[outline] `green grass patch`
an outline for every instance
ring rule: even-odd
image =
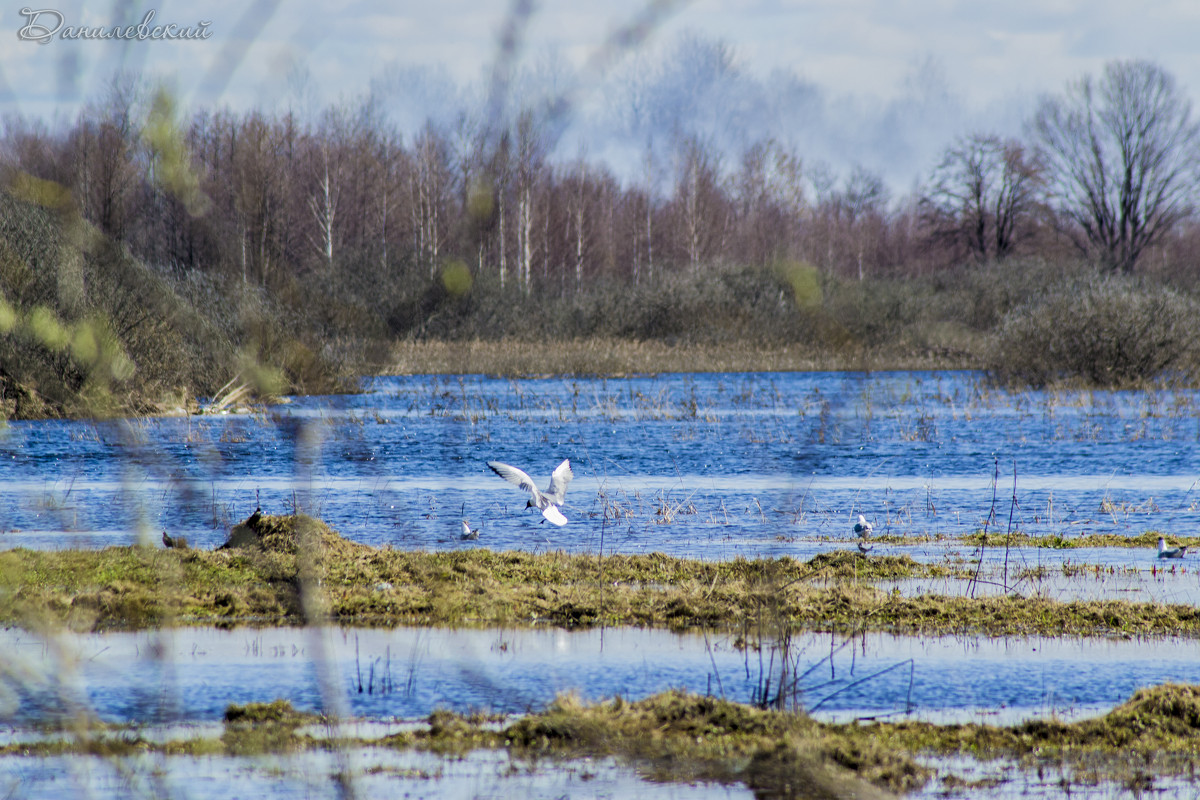
[[[1103,716],[1069,723],[1051,717],[1007,726],[972,723],[942,725],[918,721],[821,723],[801,711],[764,710],[751,705],[671,690],[633,702],[617,697],[589,704],[563,694],[543,710],[514,719],[480,713],[460,714],[438,709],[427,718],[427,725],[377,740],[333,739],[301,733],[301,727],[323,721],[322,716],[297,711],[286,701],[229,706],[220,736],[151,742],[141,738],[134,727],[110,726],[84,734],[1,747],[0,755],[38,757],[77,754],[119,758],[147,752],[200,757],[212,755],[250,756],[318,749],[371,747],[420,748],[455,760],[476,749],[506,749],[514,760],[617,758],[654,781],[743,783],[762,797],[879,797],[921,789],[935,774],[945,787],[971,783],[955,774],[956,765],[922,757],[963,755],[981,761],[1007,760],[1026,770],[1065,771],[1083,784],[1153,785],[1155,775],[1194,776],[1200,756],[1200,686],[1167,684],[1138,690],[1129,700]]]
[[[848,550],[822,554],[806,562],[787,558],[706,562],[657,554],[605,556],[472,549],[448,552],[419,552],[374,548],[346,540],[317,520],[303,516],[264,516],[254,532],[237,525],[231,539],[244,535],[239,546],[213,550],[116,547],[98,551],[8,551],[0,555],[0,622],[32,628],[66,626],[78,630],[143,628],[185,624],[298,625],[319,618],[343,625],[557,626],[630,625],[676,629],[711,628],[740,632],[762,629],[765,620],[779,629],[1011,635],[1200,635],[1200,608],[1119,601],[1062,601],[1013,595],[976,598],[928,595],[908,597],[874,587],[873,582],[949,575],[947,568],[920,564],[905,556],[867,556]]]
[[[1054,718],[1033,720],[1006,727],[974,723],[943,725],[921,722],[876,723],[829,726],[832,731],[890,750],[951,755],[960,754],[983,760],[1010,759],[1025,767],[1073,765],[1082,767],[1095,779],[1126,785],[1148,778],[1149,773],[1195,776],[1200,760],[1200,686],[1167,684],[1137,690],[1129,700],[1103,716],[1068,723]]]
[[[1006,533],[984,533],[980,531],[963,536],[962,541],[977,546],[982,544],[991,547],[1002,547],[1007,545],[1014,547],[1028,547],[1052,549],[1101,548],[1142,548],[1157,549],[1157,540],[1160,535],[1166,539],[1169,546],[1187,545],[1191,547],[1200,542],[1200,537],[1169,535],[1152,530],[1135,536],[1128,536],[1117,534],[1083,534],[1072,537],[1065,537],[1060,535],[1032,536],[1020,532]]]

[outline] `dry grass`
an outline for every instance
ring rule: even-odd
[[[534,343],[513,339],[494,341],[403,341],[394,346],[390,363],[378,365],[382,374],[479,374],[521,376],[550,374],[599,375],[652,374],[667,372],[725,372],[914,369],[955,369],[972,367],[963,357],[940,353],[896,353],[879,350],[823,352],[806,345],[794,344],[763,345],[748,341],[717,344],[669,344],[661,341],[606,338],[587,338]]]
[[[877,787],[903,792],[923,786],[929,773],[908,754],[825,735],[822,727],[804,714],[772,712],[713,698],[671,691],[636,702],[611,701],[585,705],[572,696],[560,696],[546,711],[525,717],[504,731],[506,741],[517,751],[538,751],[583,756],[615,755],[638,766],[656,780],[743,782],[762,797],[868,798],[885,796]]]

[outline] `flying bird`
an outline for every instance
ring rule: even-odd
[[[860,514],[858,516],[858,521],[854,526],[853,530],[855,534],[865,538],[870,535],[873,529],[872,524],[865,519],[864,515]]]
[[[1188,547],[1185,545],[1175,548],[1168,549],[1166,546],[1165,538],[1160,536],[1158,539],[1158,558],[1183,558],[1186,554]]]
[[[563,461],[552,473],[549,486],[545,491],[540,491],[530,476],[518,468],[496,461],[490,461],[486,464],[499,476],[525,490],[532,495],[527,502],[526,508],[535,507],[542,511],[543,518],[561,527],[568,521],[558,508],[563,504],[568,484],[574,477],[568,460]]]

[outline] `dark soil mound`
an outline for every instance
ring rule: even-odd
[[[321,554],[348,554],[370,548],[364,545],[347,540],[323,522],[304,514],[282,515],[266,515],[258,511],[233,527],[227,540],[219,549],[238,548],[256,548],[268,552],[295,554],[299,552],[302,546],[316,548]]]

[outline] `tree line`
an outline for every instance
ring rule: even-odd
[[[1076,347],[1120,383],[1135,380],[1154,359],[1137,358],[1117,374],[1108,369],[1110,339],[1125,340],[1174,319],[1155,341],[1175,342],[1171,369],[1190,372],[1195,348],[1183,319],[1193,312],[1191,298],[1155,294],[1136,282],[1149,274],[1194,295],[1200,136],[1187,99],[1168,73],[1148,61],[1115,62],[1041,100],[1022,139],[975,132],[950,142],[917,190],[894,198],[880,175],[860,166],[840,174],[769,137],[732,154],[699,135],[678,135],[666,155],[649,141],[637,169],[622,178],[583,151],[566,160],[555,154],[560,112],[550,104],[501,120],[465,114],[405,138],[376,103],[331,106],[310,121],[293,114],[202,109],[183,117],[170,94],[123,80],[66,126],[8,118],[0,144],[0,400],[21,414],[62,413],[79,393],[153,395],[213,392],[234,378],[279,391],[325,391],[386,360],[395,339],[607,338],[791,344],[826,353],[888,352],[974,363],[984,340],[1001,330],[989,359],[1003,366],[1022,348],[1037,382],[1064,370],[1044,360],[1065,322],[1039,328],[1045,297],[1093,297],[1090,333],[1100,344]],[[1096,284],[1066,274],[1081,267],[1127,281]],[[1120,327],[1138,298],[1149,298],[1136,328]]]
[[[665,160],[647,146],[640,179],[622,181],[582,152],[572,159],[553,158],[553,110],[528,108],[501,124],[464,113],[448,127],[429,124],[406,141],[376,103],[334,106],[307,122],[292,114],[201,109],[179,120],[169,94],[147,97],[133,80],[115,81],[108,95],[63,130],[13,118],[4,125],[3,162],[9,177],[23,173],[64,186],[85,217],[150,265],[236,276],[246,283],[270,288],[303,274],[365,275],[396,280],[436,276],[450,262],[493,277],[500,288],[570,294],[599,279],[636,285],[662,272],[694,272],[716,265],[799,261],[840,277],[910,274],[969,259],[990,260],[1021,254],[1061,255],[1072,250],[1115,270],[1133,273],[1155,247],[1167,259],[1191,254],[1200,157],[1200,134],[1185,96],[1168,73],[1150,62],[1115,62],[1040,102],[1025,140],[975,132],[949,144],[921,187],[908,197],[892,198],[881,176],[859,166],[843,176],[770,138],[732,155],[699,137],[679,135]]]

